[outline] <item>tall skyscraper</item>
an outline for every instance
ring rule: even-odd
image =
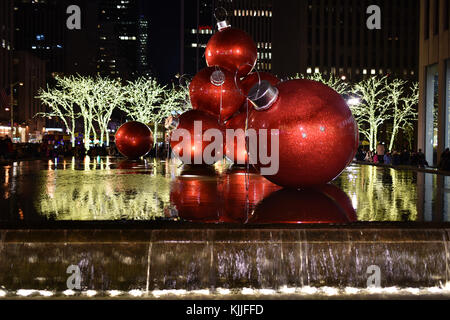
[[[67,2],[64,0],[47,0],[43,1],[25,0],[15,0],[14,5],[15,50],[30,52],[46,62],[46,69],[50,72],[65,72],[66,42],[67,29],[66,26],[66,15]]]
[[[0,96],[0,137],[9,134],[9,130],[8,125],[10,117],[10,113],[5,106],[9,105],[8,96],[9,87],[13,80],[12,72],[13,34],[13,0],[2,0],[0,3]]]
[[[187,1],[181,0],[182,6],[181,13],[183,22],[181,30],[181,45],[182,51],[181,55],[182,63],[181,73],[187,74],[193,76],[201,69],[207,66],[206,65],[204,54],[207,42],[216,30],[216,20],[214,17],[214,11],[218,2],[215,0],[191,0]]]
[[[116,76],[126,79],[134,78],[141,75],[149,75],[150,73],[147,57],[148,44],[149,20],[142,11],[143,5],[143,0],[100,0],[98,8],[98,36],[99,38],[97,60],[97,70],[101,75]]]
[[[273,0],[239,0],[237,1],[221,1],[219,5],[227,10],[228,19],[232,27],[242,29],[248,32],[252,37],[256,44],[258,52],[258,61],[255,68],[260,71],[272,72],[272,27],[272,14]]]
[[[35,117],[36,113],[46,111],[40,100],[35,98],[38,94],[39,89],[45,87],[46,83],[46,79],[45,62],[34,55],[26,51],[18,51],[14,53],[14,73],[16,78],[23,86],[17,86],[17,106],[14,110],[14,122],[18,124],[18,128],[17,133],[20,134],[21,141],[24,142],[40,140],[42,136],[42,130],[45,125],[45,120],[41,117]]]

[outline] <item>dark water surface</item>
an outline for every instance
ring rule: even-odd
[[[145,160],[133,162],[118,158],[87,158],[83,161],[74,159],[18,162],[0,167],[0,223],[35,223],[53,221],[137,221],[160,220],[214,223],[259,224],[286,223],[320,223],[349,224],[357,221],[364,222],[406,221],[415,222],[449,222],[450,177],[427,173],[353,164],[345,170],[339,178],[331,184],[311,190],[285,190],[271,183],[264,178],[254,173],[247,174],[245,169],[232,167],[226,162],[217,163],[214,167],[187,167],[176,161]]]

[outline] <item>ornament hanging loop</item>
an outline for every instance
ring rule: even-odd
[[[244,63],[246,64],[241,64],[236,70],[234,76],[234,80],[235,86],[241,95],[249,99],[249,96],[245,95],[241,89],[238,84],[238,74],[242,67],[246,66],[250,66],[253,70],[254,66],[248,63]],[[262,83],[261,82],[261,78],[259,73],[256,69],[255,71],[258,77],[258,84]],[[251,71],[250,72],[251,74]]]
[[[226,20],[228,16],[228,13],[226,9],[222,7],[217,7],[214,11],[214,16],[217,21],[217,26],[219,31],[220,31],[231,26],[227,20]]]

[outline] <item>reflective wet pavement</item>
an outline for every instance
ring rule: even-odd
[[[255,225],[263,224],[326,223],[345,225],[357,222],[426,222],[445,223],[450,221],[449,203],[450,199],[450,177],[428,173],[354,164],[349,167],[332,184],[308,190],[292,190],[282,189],[253,172],[247,174],[245,168],[235,168],[224,162],[218,163],[213,167],[200,167],[184,166],[176,160],[166,161],[149,160],[143,161],[131,161],[115,158],[87,158],[81,161],[75,159],[17,162],[0,168],[0,208],[0,222],[18,224],[25,223],[38,225],[43,222],[62,221],[170,221],[177,223],[183,221],[219,224],[223,223]]]

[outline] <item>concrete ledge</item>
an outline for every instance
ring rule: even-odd
[[[83,290],[200,290],[214,288],[240,289],[248,288],[277,290],[282,287],[306,287],[367,288],[367,267],[374,265],[380,268],[381,282],[382,287],[418,288],[442,286],[450,281],[449,229],[400,229],[311,228],[307,229],[236,229],[232,230],[216,229],[162,230],[0,230],[0,286],[10,290],[26,289],[63,291],[67,289],[67,268],[72,264],[80,267]]]

